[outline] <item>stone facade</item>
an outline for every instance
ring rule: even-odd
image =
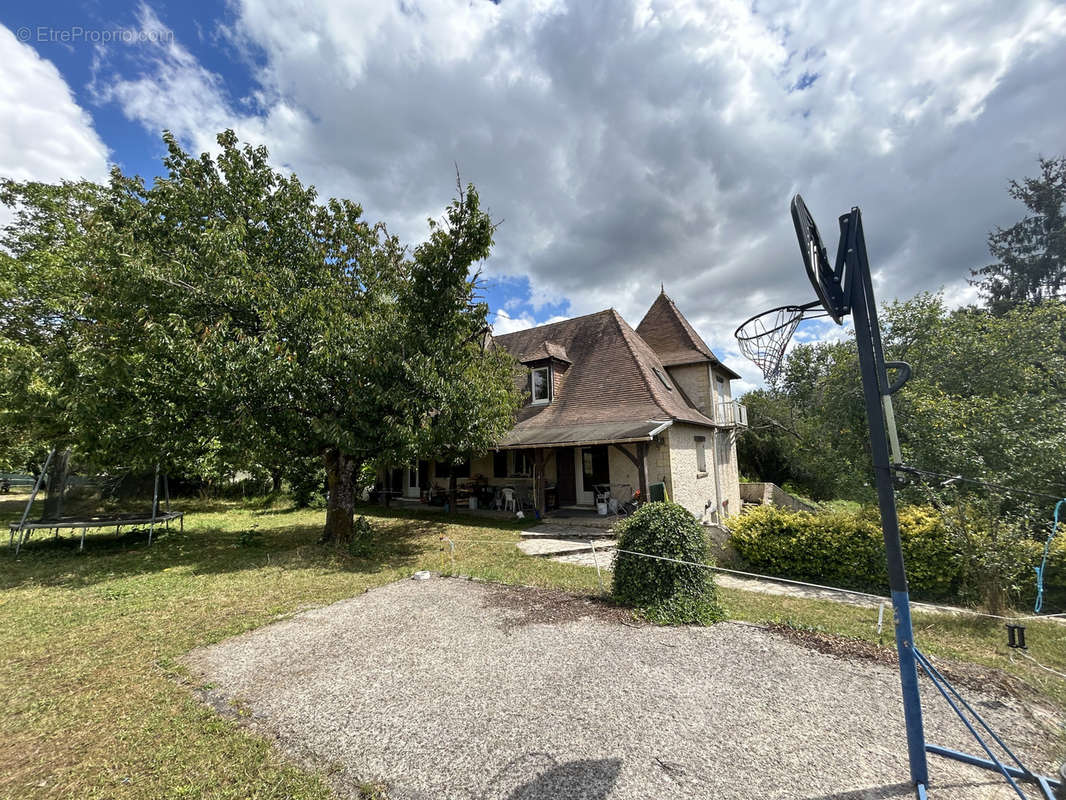
[[[730,429],[712,429],[686,424],[675,424],[663,434],[668,441],[660,450],[666,462],[667,490],[671,499],[684,507],[704,523],[723,523],[740,509],[740,492],[735,465],[735,442],[731,442]],[[704,470],[699,469],[699,449],[701,443],[704,451]],[[718,463],[714,463],[717,449]]]

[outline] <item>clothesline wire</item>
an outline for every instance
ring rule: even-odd
[[[732,569],[695,562],[622,549],[614,548],[613,552],[622,553],[663,561],[698,567],[714,571],[794,585],[862,597],[882,603],[890,603],[891,599],[880,595],[860,591]],[[1066,618],[1066,612],[1049,614],[1002,616],[959,607],[940,605],[918,601],[911,601],[911,605],[951,613],[1010,621],[1039,620]],[[446,541],[452,544],[462,543],[479,544],[504,544],[517,545],[514,541],[506,542],[497,540],[455,539],[441,537],[442,541]]]
[[[962,482],[980,486],[984,488],[1002,492],[1021,494],[1056,501],[1062,499],[1062,495],[1058,495],[1017,488],[956,474],[942,473],[902,464],[898,464],[894,466],[894,471],[940,479],[946,482]],[[1066,490],[1066,486],[1058,487]]]

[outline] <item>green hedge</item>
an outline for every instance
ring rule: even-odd
[[[755,572],[882,594],[888,590],[882,533],[876,511],[805,513],[770,506],[753,508],[733,522],[732,544],[745,565]],[[951,534],[938,511],[928,506],[906,506],[899,509],[900,529],[910,591],[915,600],[958,601],[962,598],[973,598],[973,588],[963,586],[964,568]],[[1066,533],[1056,540],[1045,573],[1045,612],[1066,609]],[[1035,573],[1031,570],[1039,561],[1042,545],[1034,541],[1024,541],[1020,562],[1027,566],[1009,581],[1022,590],[1014,596],[1022,608],[1031,607],[1035,593]]]

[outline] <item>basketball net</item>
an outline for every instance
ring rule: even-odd
[[[826,312],[813,308],[820,305],[816,302],[802,306],[793,305],[778,307],[754,316],[737,328],[735,334],[741,353],[758,366],[762,372],[765,380],[772,383],[779,375],[783,365],[786,348],[800,322],[806,317],[827,316]]]

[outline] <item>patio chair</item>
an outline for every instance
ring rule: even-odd
[[[511,511],[518,511],[515,495],[515,490],[509,486],[501,490],[503,501],[504,510]]]

